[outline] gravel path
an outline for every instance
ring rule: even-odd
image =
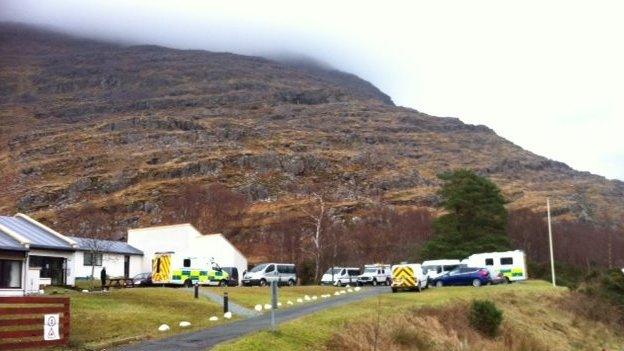
[[[148,341],[115,349],[121,351],[153,351],[186,350],[206,350],[220,343],[241,337],[247,334],[270,328],[270,312],[258,316],[195,332],[176,335],[168,338]],[[321,302],[307,303],[299,307],[276,310],[275,317],[277,323],[282,323],[329,308],[340,306],[391,291],[388,287],[364,288],[360,292],[344,294],[338,297],[334,296]]]
[[[229,310],[235,315],[246,317],[246,318],[253,317],[260,315],[262,313],[251,309],[247,308],[235,303],[234,304],[230,298],[228,304]],[[199,288],[199,295],[207,298],[213,301],[219,305],[223,307],[223,296],[214,292],[207,290],[207,288]],[[189,288],[190,293],[194,293],[193,288]]]

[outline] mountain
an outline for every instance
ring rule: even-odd
[[[395,106],[390,98],[368,82],[353,75],[309,62],[290,60],[279,62],[262,58],[194,50],[177,50],[155,46],[133,46],[89,40],[17,24],[0,24],[0,164],[3,173],[0,188],[0,213],[24,212],[63,228],[58,215],[89,203],[101,208],[119,208],[123,216],[113,225],[120,236],[127,227],[160,224],[166,208],[165,198],[186,182],[221,183],[247,197],[252,204],[250,211],[261,224],[285,212],[296,213],[300,202],[295,195],[307,186],[329,190],[336,199],[337,211],[365,210],[367,205],[376,201],[402,207],[426,207],[434,209],[437,204],[438,173],[461,167],[471,168],[491,178],[502,188],[511,209],[522,208],[544,211],[546,197],[550,195],[554,217],[624,225],[624,183],[573,169],[560,162],[541,157],[502,138],[485,126],[464,124],[458,118],[439,118],[408,108]]]

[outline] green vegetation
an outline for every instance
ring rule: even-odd
[[[62,294],[71,298],[72,330],[70,345],[73,349],[100,349],[114,345],[137,340],[159,337],[164,337],[179,333],[208,327],[224,323],[222,316],[222,307],[204,298],[195,300],[188,291],[179,289],[161,288],[121,289],[103,293],[98,292],[84,293],[58,288],[47,290],[51,293]],[[157,330],[162,323],[170,325],[171,331],[161,332]],[[192,327],[183,329],[177,325],[182,321],[188,321],[192,323]],[[219,316],[219,322],[212,322],[208,320],[212,316]]]
[[[509,239],[506,235],[507,212],[504,206],[505,201],[498,187],[488,179],[480,176],[470,170],[462,169],[438,175],[445,183],[438,193],[442,199],[442,207],[448,212],[434,221],[434,238],[427,242],[421,252],[424,258],[463,258],[477,252],[502,251],[510,249]]]
[[[230,300],[248,308],[252,308],[258,304],[268,304],[271,300],[271,292],[269,287],[229,287],[225,288],[212,288],[209,290],[222,295],[227,291]],[[311,297],[316,295],[319,300],[322,294],[333,294],[335,291],[345,289],[331,286],[316,286],[311,286],[280,287],[278,293],[279,300],[285,308],[288,300],[295,303],[297,298],[302,298],[306,295]]]
[[[522,283],[475,288],[469,287],[453,287],[426,290],[422,293],[387,294],[337,308],[330,309],[281,325],[276,333],[262,332],[217,347],[216,351],[233,350],[353,350],[372,349],[376,339],[377,349],[396,350],[412,349],[427,350],[531,350],[614,349],[624,343],[624,334],[608,324],[604,319],[592,319],[582,313],[604,305],[582,298],[564,288],[552,288],[548,283],[541,281],[529,281]],[[500,335],[493,339],[485,337],[471,328],[468,317],[470,303],[476,299],[491,299],[506,314],[501,326]]]
[[[471,305],[470,314],[469,318],[471,326],[488,336],[493,337],[497,335],[503,319],[503,312],[497,308],[493,301],[487,300],[474,300]]]

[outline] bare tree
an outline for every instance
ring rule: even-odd
[[[234,236],[240,231],[240,225],[249,205],[245,196],[229,189],[221,184],[211,184],[207,186],[197,183],[190,183],[182,186],[176,194],[168,198],[165,202],[165,207],[167,212],[163,221],[173,223],[186,222],[190,223],[197,227],[201,232],[208,233],[213,233],[217,232],[222,233],[229,237]]]
[[[308,208],[304,207],[303,206],[302,211],[313,226],[313,231],[308,231],[308,235],[313,245],[312,253],[314,260],[314,281],[317,282],[319,278],[321,260],[323,248],[323,228],[327,213],[327,204],[323,195],[314,192],[310,195],[311,201]]]
[[[61,216],[62,222],[67,223],[75,223],[71,233],[83,239],[82,244],[85,248],[84,259],[90,258],[91,274],[91,288],[93,289],[94,285],[95,271],[96,267],[100,266],[104,267],[104,255],[109,252],[113,244],[114,234],[114,230],[117,219],[117,211],[113,209],[105,209],[99,208],[92,203],[88,203],[79,209],[72,209],[64,212]],[[80,222],[76,223],[77,219]],[[112,255],[110,260],[113,260]]]

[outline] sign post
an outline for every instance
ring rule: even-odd
[[[277,280],[276,282],[275,280],[271,282],[271,306],[271,325],[272,331],[276,332],[275,315],[275,311],[278,307],[278,295]]]
[[[549,241],[550,255],[551,271],[552,283],[553,287],[556,287],[555,266],[553,248],[552,231],[551,222],[550,205],[549,198],[547,198],[547,206],[548,228]]]
[[[45,314],[44,317],[44,341],[56,340],[60,340],[59,327],[59,320],[60,322],[59,314]]]

